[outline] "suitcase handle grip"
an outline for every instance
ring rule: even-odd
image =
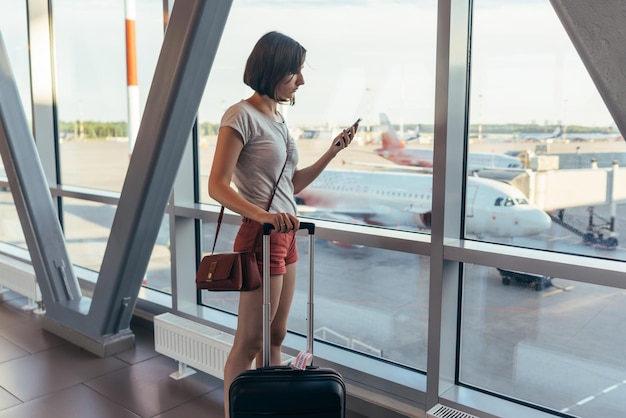
[[[310,222],[300,222],[299,229],[299,230],[306,229],[308,230],[309,235],[310,235],[314,234],[315,230],[315,224]],[[265,235],[269,235],[272,229],[274,229],[274,225],[270,223],[264,223],[263,226],[263,234]]]

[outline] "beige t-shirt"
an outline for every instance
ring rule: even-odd
[[[292,181],[293,175],[298,162],[298,154],[294,140],[289,133],[286,123],[273,120],[259,111],[247,102],[243,100],[228,108],[222,119],[220,127],[227,126],[232,128],[239,132],[243,139],[244,145],[236,165],[233,176],[233,181],[238,191],[245,199],[266,210],[272,194],[273,188],[280,174],[287,157],[287,143],[289,143],[289,158],[281,177],[270,207],[270,212],[286,212],[296,215],[297,208],[294,195],[294,189]]]

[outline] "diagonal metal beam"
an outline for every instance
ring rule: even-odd
[[[622,135],[626,133],[626,77],[626,11],[626,2],[619,0],[590,1],[584,0],[551,0],[552,5],[589,73],[615,122]]]
[[[173,7],[134,148],[107,244],[97,283],[86,315],[75,316],[76,310],[51,310],[44,319],[44,328],[102,356],[107,356],[131,347],[135,338],[128,327],[165,211],[167,203],[198,109],[233,0],[177,0]],[[47,307],[49,302],[43,297]]]
[[[228,15],[232,1],[178,0],[174,4],[142,120],[117,209],[94,294],[90,315],[93,320],[90,329],[104,335],[128,328],[137,297],[162,221],[173,184],[192,128]]]
[[[14,200],[31,258],[34,270],[38,278],[44,302],[50,313],[69,308],[77,312],[86,312],[87,305],[83,299],[69,259],[64,240],[39,155],[24,112],[3,40],[0,33],[0,151]]]

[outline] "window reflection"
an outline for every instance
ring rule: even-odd
[[[473,175],[512,185],[521,192],[529,204],[549,214],[552,223],[549,228],[532,236],[518,237],[478,236],[483,240],[626,261],[626,253],[620,241],[626,232],[626,188],[620,186],[626,177],[626,145],[577,53],[549,2],[517,2],[504,4],[479,0],[473,3],[472,66],[468,163],[476,155],[491,156],[493,165],[472,171]],[[508,196],[496,200],[495,206],[516,206],[524,203],[518,197]],[[496,164],[499,158],[511,158],[518,161],[518,167]],[[511,22],[532,22],[533,31],[519,30],[519,25]]]
[[[624,413],[620,394],[625,390],[626,358],[621,337],[626,330],[626,311],[623,290],[576,282],[567,279],[469,264],[465,266],[462,309],[460,382],[530,403],[541,405],[556,411],[580,417],[619,416]]]

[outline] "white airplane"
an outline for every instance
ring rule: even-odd
[[[551,142],[555,139],[559,139],[563,137],[563,126],[559,124],[551,134],[526,133],[521,133],[521,140],[528,142]]]
[[[337,220],[392,227],[402,227],[412,229],[431,229],[432,175],[415,173],[344,170],[335,170],[327,169],[311,184],[296,196],[301,214],[322,219]],[[512,186],[497,181],[469,176],[467,184],[466,223],[466,233],[476,236],[487,236],[510,237],[534,235],[550,229],[551,219],[545,212],[530,204],[522,192]]]
[[[400,139],[386,114],[381,113],[380,118],[383,131],[381,135],[382,148],[376,149],[375,152],[382,157],[400,165],[426,168],[431,171],[433,164],[433,149],[409,148],[405,147],[405,142]],[[519,169],[523,168],[522,162],[517,158],[507,155],[499,153],[477,153],[469,152],[467,160],[467,172],[472,173],[487,168],[498,168]]]

